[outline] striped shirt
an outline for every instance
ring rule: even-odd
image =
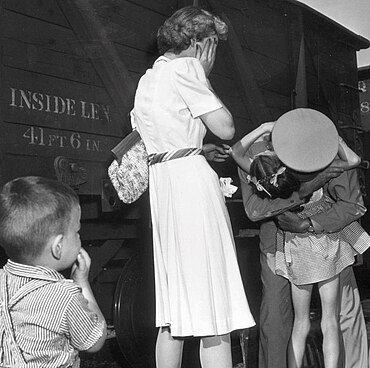
[[[0,367],[33,368],[56,368],[79,367],[78,351],[88,349],[94,345],[102,335],[104,330],[104,324],[95,313],[90,311],[78,285],[71,280],[65,279],[61,274],[54,270],[46,267],[25,265],[16,263],[9,260],[0,273]]]

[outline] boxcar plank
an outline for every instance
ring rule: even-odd
[[[273,91],[282,94],[289,96],[292,88],[290,85],[290,72],[291,74],[290,65],[286,62],[281,62],[280,60],[267,57],[258,53],[252,52],[245,52],[246,57],[249,61],[250,64],[253,71],[254,77],[259,87]]]
[[[45,75],[53,76],[58,78],[102,87],[103,83],[97,74],[90,61],[84,58],[48,49],[31,44],[27,44],[16,40],[4,39],[2,43],[3,49],[3,64],[4,66]]]
[[[86,56],[75,36],[71,30],[61,26],[46,22],[4,9],[1,15],[0,30],[1,38],[7,38],[11,40],[18,40],[28,44],[32,44],[40,46],[44,48],[71,54],[71,55]]]
[[[156,50],[156,32],[160,25],[162,25],[166,17],[150,10],[124,0],[120,1],[120,7],[108,7],[99,1],[95,0],[92,3],[104,26],[108,36],[113,42],[152,52]]]
[[[3,0],[3,7],[8,10],[23,14],[31,17],[61,25],[65,27],[69,26],[63,14],[54,0]]]
[[[243,9],[243,11],[229,11],[227,14],[238,35],[242,46],[248,49],[253,50],[269,57],[272,57],[286,62],[288,60],[289,52],[288,46],[286,41],[287,37],[287,19],[283,16],[282,16],[268,12],[268,15],[263,13],[268,11],[262,7],[260,11],[254,10],[252,8]]]
[[[137,5],[144,9],[148,9],[149,10],[160,14],[166,17],[170,15],[178,9],[177,1],[171,0],[157,0],[153,1],[147,0],[130,0],[130,2]],[[107,8],[109,12],[115,11],[119,11],[122,4],[122,0],[111,0],[108,2],[103,3],[99,0],[95,0],[93,3],[96,10]],[[191,5],[193,3],[190,1],[188,1],[188,5]]]

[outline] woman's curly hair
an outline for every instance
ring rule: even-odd
[[[162,55],[169,50],[177,54],[189,47],[192,39],[199,41],[212,35],[217,35],[219,39],[226,40],[228,31],[227,25],[219,18],[213,15],[207,11],[195,6],[190,6],[177,10],[171,17],[167,19],[157,32],[157,42],[159,51]]]

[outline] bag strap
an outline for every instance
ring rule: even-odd
[[[135,129],[129,134],[111,150],[116,160],[120,163],[124,154],[132,147],[141,140],[141,139],[140,135],[136,129]]]

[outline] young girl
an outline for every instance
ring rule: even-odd
[[[288,351],[288,361],[289,367],[301,367],[305,348],[305,342],[310,329],[309,310],[313,284],[318,283],[322,307],[322,319],[321,324],[324,338],[323,345],[325,367],[337,367],[339,355],[339,335],[338,314],[339,274],[346,267],[354,263],[354,255],[364,252],[369,246],[369,237],[357,222],[353,222],[339,232],[327,234],[303,233],[294,233],[279,231],[277,236],[276,273],[290,280],[295,317],[290,344]],[[293,171],[283,165],[271,149],[265,150],[252,157],[250,148],[261,151],[258,145],[269,146],[269,136],[275,123],[265,123],[244,137],[232,147],[231,154],[242,169],[249,173],[249,179],[259,196],[266,198],[287,198],[301,186]],[[328,192],[328,184],[313,194],[307,203],[302,205],[298,214],[301,218],[308,218],[329,208],[335,200]],[[339,137],[339,145],[338,154],[332,165],[346,170],[357,166],[361,160]]]

